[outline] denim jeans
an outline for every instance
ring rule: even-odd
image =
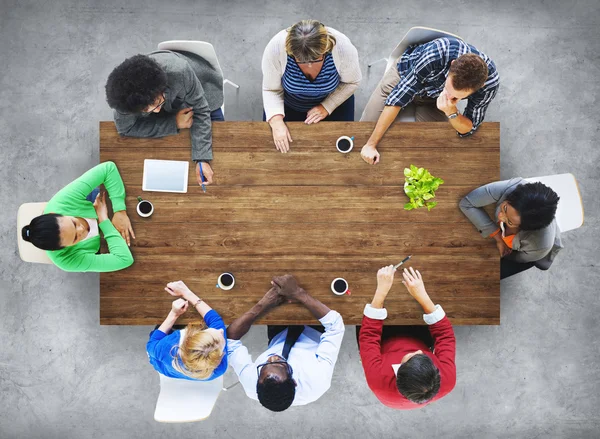
[[[97,187],[86,197],[86,200],[91,201],[89,202],[94,203],[95,200],[100,191],[100,189],[101,188]]]
[[[224,115],[221,108],[218,108],[210,113],[211,122],[212,121],[224,121]]]

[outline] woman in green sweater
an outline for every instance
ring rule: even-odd
[[[125,210],[125,188],[115,163],[109,161],[96,166],[62,189],[48,202],[43,215],[34,218],[29,225],[22,228],[23,239],[44,250],[55,265],[66,271],[75,272],[108,272],[122,270],[134,263],[129,247],[131,237],[135,238],[130,221]],[[111,199],[114,215],[111,223],[108,217],[105,193],[99,194],[97,188],[103,183]],[[106,254],[98,254],[100,247],[100,230],[103,234],[110,251]]]

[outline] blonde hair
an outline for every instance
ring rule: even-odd
[[[185,375],[195,379],[205,379],[209,378],[222,361],[224,353],[221,349],[223,345],[224,341],[222,337],[216,337],[210,332],[206,331],[207,327],[204,323],[200,324],[196,323],[187,325],[184,339],[180,346],[173,346],[171,353],[173,357],[173,368]]]
[[[335,37],[329,33],[323,24],[315,20],[303,20],[289,27],[285,45],[287,54],[295,57],[298,62],[307,62],[314,61],[322,57],[326,53],[331,52],[336,43]]]

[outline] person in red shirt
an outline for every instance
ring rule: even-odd
[[[384,302],[392,286],[395,270],[391,264],[379,270],[377,274],[377,290],[371,303],[365,306],[362,324],[359,330],[359,351],[368,386],[383,404],[394,409],[413,409],[422,407],[445,396],[452,391],[456,382],[455,353],[455,338],[451,323],[440,305],[434,305],[425,289],[421,274],[412,268],[403,270],[403,283],[411,295],[422,307],[425,313],[423,317],[428,326],[430,337],[415,337],[420,327],[401,326],[384,328],[383,322],[387,316],[387,311],[384,307]]]

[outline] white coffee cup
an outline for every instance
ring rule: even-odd
[[[144,217],[149,217],[153,214],[154,208],[153,204],[150,201],[142,199],[141,197],[138,197],[138,202],[137,207],[136,209],[139,216]],[[147,206],[149,205],[151,210],[147,211]]]
[[[336,144],[336,148],[339,152],[344,153],[349,153],[353,148],[353,141],[354,137],[342,136],[337,139]],[[339,146],[341,140],[347,140],[349,143],[349,148],[346,150],[340,149],[340,144]]]
[[[232,273],[226,272],[221,274],[218,278],[217,284],[216,287],[225,290],[230,290],[234,287],[235,283],[235,278]]]
[[[343,278],[338,277],[334,279],[331,283],[331,290],[334,294],[339,295],[341,295],[350,294],[348,282]],[[338,290],[342,288],[336,289],[335,287],[337,282],[338,284],[338,288],[342,281],[344,285],[343,290],[343,291],[339,292],[341,291]]]

